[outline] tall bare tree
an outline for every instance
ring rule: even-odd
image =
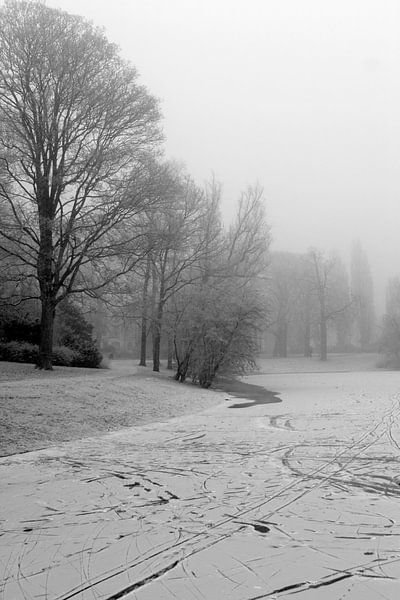
[[[318,315],[320,358],[323,361],[327,360],[328,338],[328,323],[349,309],[352,303],[348,286],[343,286],[342,269],[342,264],[338,256],[333,255],[327,258],[322,252],[315,249],[311,249],[307,256],[309,272],[309,281],[311,294],[316,298],[318,309]]]
[[[299,313],[303,303],[303,266],[302,255],[286,252],[275,252],[271,254],[271,262],[269,272],[269,293],[271,310],[269,330],[274,336],[274,342],[273,353],[274,357],[287,357],[288,349],[290,345],[290,330],[299,320]],[[292,328],[296,331],[296,326]]]
[[[210,261],[217,256],[218,248],[219,221],[218,204],[212,199],[187,176],[177,173],[177,186],[167,198],[162,210],[153,219],[153,230],[156,234],[155,239],[155,245],[152,251],[153,273],[156,278],[156,294],[152,320],[153,332],[153,370],[158,372],[160,365],[160,352],[161,338],[164,310],[169,299],[182,289],[206,277],[209,270]]]
[[[38,367],[51,369],[53,325],[56,305],[69,293],[101,285],[99,281],[88,281],[84,268],[95,260],[103,263],[121,251],[120,233],[124,224],[142,210],[148,196],[148,169],[144,156],[152,150],[160,139],[157,102],[137,81],[136,70],[119,57],[116,47],[107,40],[103,33],[81,18],[47,7],[44,3],[7,0],[0,12],[0,200],[9,206],[9,215],[1,229],[0,246],[12,255],[37,280],[41,305],[41,338]]]
[[[265,221],[262,193],[261,187],[255,186],[247,189],[240,197],[236,217],[229,230],[220,232],[219,252],[214,254],[206,275],[174,297],[176,308],[172,321],[175,355],[177,366],[175,378],[183,382],[188,374],[203,387],[209,387],[218,372],[242,373],[247,367],[254,366],[255,355],[259,348],[262,326],[266,321],[266,308],[263,280],[257,277],[265,271],[270,240],[269,229]]]

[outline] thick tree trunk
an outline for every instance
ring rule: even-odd
[[[153,345],[153,371],[159,372],[160,368],[160,355],[161,333],[161,328],[159,322],[154,322]]]
[[[150,255],[148,255],[147,259],[145,275],[143,288],[142,301],[141,333],[140,359],[139,366],[146,366],[147,342],[147,332],[148,310],[148,289],[150,277],[150,273],[151,261]]]
[[[326,319],[322,319],[320,323],[320,360],[322,361],[326,361],[327,359],[327,324]]]
[[[52,355],[54,322],[56,302],[56,292],[54,284],[53,263],[54,254],[53,233],[54,213],[48,193],[48,188],[45,181],[42,177],[38,177],[38,197],[40,240],[39,251],[37,261],[37,271],[40,289],[41,303],[41,313],[40,336],[39,354],[37,364],[38,369],[52,370]]]
[[[39,354],[37,364],[38,369],[52,370],[52,359],[53,339],[55,308],[55,304],[54,299],[46,297],[42,298],[41,320],[40,327],[40,337]]]

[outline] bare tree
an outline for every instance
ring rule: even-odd
[[[51,369],[53,326],[56,305],[69,293],[98,287],[102,281],[88,280],[85,270],[95,259],[104,265],[122,249],[120,234],[129,219],[142,211],[148,197],[148,166],[144,157],[159,141],[157,101],[137,82],[137,72],[119,57],[116,47],[107,41],[103,33],[81,18],[48,7],[41,3],[7,0],[0,11],[0,169],[0,200],[9,206],[9,216],[0,233],[0,248],[4,248],[37,280],[41,305],[41,338],[38,367]],[[129,268],[127,254],[121,272]]]
[[[316,298],[318,306],[318,320],[320,344],[320,359],[323,361],[327,360],[328,336],[328,323],[333,319],[350,308],[351,302],[349,290],[338,284],[337,274],[341,272],[340,261],[337,256],[325,257],[322,252],[312,248],[307,255],[307,259],[309,267],[309,281],[311,294]]]
[[[236,218],[230,227],[226,236],[227,249],[224,258],[224,270],[229,264],[229,274],[243,280],[250,279],[265,272],[269,260],[268,250],[271,239],[269,227],[266,223],[263,196],[264,192],[262,187],[257,184],[253,186],[248,186],[239,199]]]
[[[172,194],[167,197],[162,211],[152,217],[152,229],[155,235],[155,245],[152,251],[153,273],[156,279],[156,295],[152,321],[153,331],[153,371],[159,371],[161,338],[164,310],[169,299],[180,290],[189,285],[206,277],[210,262],[217,255],[218,249],[219,220],[218,207],[201,189],[196,186],[190,178],[177,173],[177,185]]]
[[[151,275],[151,271],[152,263],[150,249],[147,255],[143,278],[142,288],[141,309],[140,336],[141,334],[140,347],[140,355],[139,366],[146,366],[147,352],[148,321],[149,319],[149,308],[148,304],[149,296],[148,292]]]
[[[270,299],[271,314],[270,319],[269,330],[274,336],[273,356],[277,357],[287,357],[288,349],[290,345],[290,329],[292,328],[296,331],[296,327],[303,299],[304,277],[302,256],[293,253],[285,252],[275,252],[271,254],[271,260],[269,272],[269,287],[268,291]]]
[[[203,387],[209,387],[217,373],[242,373],[247,367],[254,366],[255,354],[259,350],[260,332],[266,320],[267,309],[264,294],[258,276],[264,273],[270,239],[269,229],[265,222],[261,188],[256,187],[247,189],[240,199],[236,218],[227,232],[220,232],[220,249],[207,270],[207,276],[193,283],[180,294],[173,296],[176,307],[175,312],[171,310],[175,353],[177,368],[175,378],[183,382],[188,374]]]

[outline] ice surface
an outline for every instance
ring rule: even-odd
[[[59,447],[1,459],[1,532],[0,541],[1,599],[96,600],[172,600],[281,598],[293,595],[300,600],[400,598],[400,488],[399,373],[372,372],[268,374],[252,376],[248,381],[276,392],[282,403],[253,405],[242,409],[229,408],[246,400],[233,399],[203,413],[65,444]]]

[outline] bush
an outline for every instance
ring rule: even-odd
[[[67,366],[93,368],[98,368],[102,360],[102,356],[92,339],[92,325],[87,322],[78,308],[72,303],[65,301],[60,303],[56,321],[55,344],[53,351],[52,364],[59,366]],[[20,317],[7,320],[2,326],[2,341],[0,345],[0,360],[15,362],[37,363],[40,326],[38,322],[32,322]]]
[[[0,342],[0,361],[6,361],[24,363],[31,363],[35,364],[37,362],[39,349],[37,345],[30,344],[25,342],[14,342]],[[59,366],[92,366],[94,360],[90,361],[86,356],[82,357],[78,352],[64,346],[56,346],[53,350],[53,364]]]
[[[0,360],[5,361],[25,363],[36,363],[38,356],[38,346],[26,342],[13,341],[9,342],[4,342],[0,343]]]
[[[93,328],[91,324],[87,322],[84,316],[78,307],[74,303],[69,300],[63,300],[57,307],[55,326],[55,341],[61,345],[73,348],[78,344],[85,343],[92,343],[92,338]]]
[[[6,342],[10,342],[14,341],[19,342],[27,342],[34,345],[39,344],[40,334],[40,325],[38,321],[30,321],[24,318],[14,318],[5,321],[2,326],[2,339]]]
[[[93,326],[87,322],[78,307],[69,301],[65,300],[59,304],[56,322],[56,338],[62,347],[66,347],[72,351],[73,355],[71,366],[77,367],[98,368],[102,360],[102,356],[92,338]]]
[[[77,343],[71,350],[74,352],[75,356],[72,363],[72,366],[77,367],[98,368],[99,367],[103,357],[93,342],[82,342],[78,345]]]
[[[74,362],[77,357],[77,353],[70,348],[63,346],[57,346],[53,348],[52,361],[53,365],[62,366],[74,366]]]

